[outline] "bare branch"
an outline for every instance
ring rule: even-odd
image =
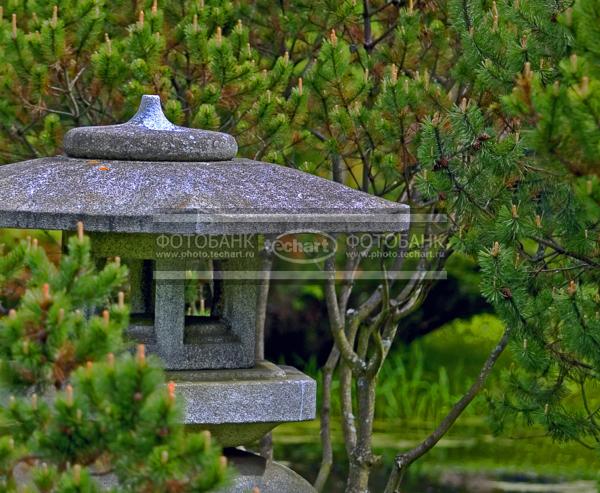
[[[346,364],[348,364],[354,373],[359,374],[363,373],[366,369],[366,363],[356,353],[347,338],[345,333],[343,320],[339,310],[338,302],[335,287],[335,268],[333,259],[326,260],[326,271],[328,274],[325,285],[325,296],[327,304],[332,334],[335,342]]]
[[[398,26],[397,22],[387,29],[384,33],[374,40],[372,42],[369,49],[373,49],[378,44],[387,38],[390,34],[394,32]]]
[[[351,369],[342,361],[340,365],[339,377],[340,383],[340,397],[342,413],[342,428],[345,446],[348,457],[350,457],[356,445],[356,427],[353,407],[352,386],[353,382]]]
[[[476,380],[459,401],[457,401],[436,429],[418,445],[409,451],[397,456],[395,462],[395,466],[389,478],[385,491],[385,493],[400,493],[400,486],[404,475],[411,464],[431,450],[447,432],[482,389],[494,366],[506,347],[509,341],[511,333],[511,329],[506,327],[501,339],[491,352],[484,364]]]
[[[331,391],[333,375],[334,371],[338,364],[340,354],[338,348],[334,345],[323,368],[322,401],[320,416],[320,434],[322,449],[322,460],[318,474],[314,484],[315,489],[320,493],[324,490],[325,485],[329,476],[333,462],[333,453],[331,439],[330,417],[331,403]]]
[[[600,263],[597,262],[583,255],[565,249],[560,245],[552,240],[548,240],[540,237],[532,236],[530,238],[539,243],[552,249],[561,254],[574,258],[592,266],[600,267]]]
[[[363,0],[363,14],[362,12],[363,20],[364,45],[366,51],[368,52],[372,50],[373,40],[372,33],[371,18],[371,14],[369,8],[369,4],[368,0]]]
[[[342,427],[346,449],[348,457],[352,456],[353,451],[356,446],[357,438],[357,433],[353,406],[354,402],[353,397],[353,376],[350,367],[341,360],[339,373],[340,385],[340,396],[342,412]],[[346,335],[352,347],[354,347],[355,340],[361,324],[353,323],[346,326]]]

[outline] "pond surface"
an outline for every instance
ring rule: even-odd
[[[411,468],[403,493],[535,493],[599,493],[598,482],[600,475],[600,455],[576,444],[555,444],[538,430],[530,429],[518,436],[495,437],[491,434],[482,419],[462,419],[439,443],[436,448]],[[314,479],[320,459],[318,422],[288,424],[278,427],[274,433],[276,460],[288,462],[290,466],[310,480]],[[372,489],[374,493],[383,491],[388,472],[395,453],[414,446],[435,427],[433,423],[404,423],[388,421],[376,423],[374,437],[375,451],[383,456],[383,464],[374,470]],[[343,446],[340,429],[334,429],[333,434],[336,463],[332,469],[332,475],[327,491],[333,493],[342,491],[346,468],[342,451]]]

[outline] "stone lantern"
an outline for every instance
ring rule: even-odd
[[[159,96],[144,96],[137,114],[126,124],[72,129],[64,138],[65,155],[0,166],[0,227],[60,230],[71,235],[80,220],[92,238],[94,256],[101,262],[108,257],[120,256],[130,269],[131,339],[147,344],[148,351],[159,355],[186,402],[185,423],[210,430],[224,447],[234,447],[255,442],[280,423],[315,419],[316,383],[293,367],[279,366],[257,357],[257,326],[258,278],[247,273],[259,273],[258,238],[262,235],[280,235],[289,231],[348,232],[404,231],[408,226],[408,208],[290,168],[246,159],[236,159],[237,143],[231,135],[176,126],[163,115]],[[247,491],[257,485],[262,493],[298,493],[314,491],[307,482],[289,469],[238,449],[227,452],[241,474],[228,492]],[[210,309],[195,314],[185,310],[186,272],[201,270],[211,293]]]

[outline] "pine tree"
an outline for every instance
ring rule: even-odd
[[[441,269],[449,256],[457,251],[478,261],[482,275],[481,291],[505,323],[517,365],[507,373],[504,387],[488,393],[494,422],[500,428],[511,423],[537,423],[557,440],[572,440],[597,448],[599,430],[597,382],[600,353],[599,236],[598,131],[599,115],[598,0],[546,2],[542,0],[449,0],[445,2],[352,0],[222,2],[218,1],[63,1],[54,6],[45,2],[8,2],[0,26],[0,90],[0,149],[3,162],[59,152],[64,131],[75,125],[114,123],[132,115],[143,92],[161,94],[169,118],[181,124],[222,130],[236,136],[242,156],[267,160],[326,176],[373,194],[408,203],[414,212],[445,214],[450,220],[422,261],[403,265],[413,271]],[[340,413],[350,468],[348,491],[365,491],[375,459],[370,441],[377,371],[395,337],[403,331],[403,317],[419,306],[432,284],[417,275],[407,282],[385,283],[369,292],[367,304],[350,305],[352,286],[333,286],[329,293],[333,332],[338,343],[324,369],[324,403],[328,402],[334,370],[339,374],[343,409]],[[438,432],[430,442],[397,458],[398,467],[409,465],[440,439]],[[323,466],[317,484],[323,490],[332,460],[325,427]],[[397,491],[397,477],[391,481],[387,491]],[[360,268],[349,262],[346,272]]]
[[[122,333],[128,324],[128,310],[121,289],[127,279],[127,270],[116,257],[98,271],[90,253],[90,242],[80,227],[79,234],[68,239],[68,250],[56,267],[35,240],[24,241],[0,258],[0,287],[23,275],[26,281],[24,294],[0,321],[0,372],[6,403],[0,410],[2,433],[0,437],[0,483],[4,492],[19,491],[28,483],[31,492],[101,492],[98,478],[110,474],[117,478],[119,484],[112,491],[144,492],[148,491],[187,492],[208,491],[223,483],[228,475],[227,464],[207,433],[184,433],[181,411],[174,383],[167,383],[159,361],[145,355],[144,346],[139,345],[135,357],[127,351]]]

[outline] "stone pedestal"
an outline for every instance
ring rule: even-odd
[[[216,493],[251,493],[256,486],[263,493],[317,493],[313,486],[299,475],[290,469],[276,462],[269,461],[254,453],[237,448],[229,448],[224,450],[224,454],[227,458],[229,463],[235,467],[237,473],[229,484],[225,488],[221,489]],[[98,476],[97,481],[102,490],[109,490],[118,486],[118,481],[113,474]],[[28,478],[20,477],[21,484],[25,484],[29,482]]]

